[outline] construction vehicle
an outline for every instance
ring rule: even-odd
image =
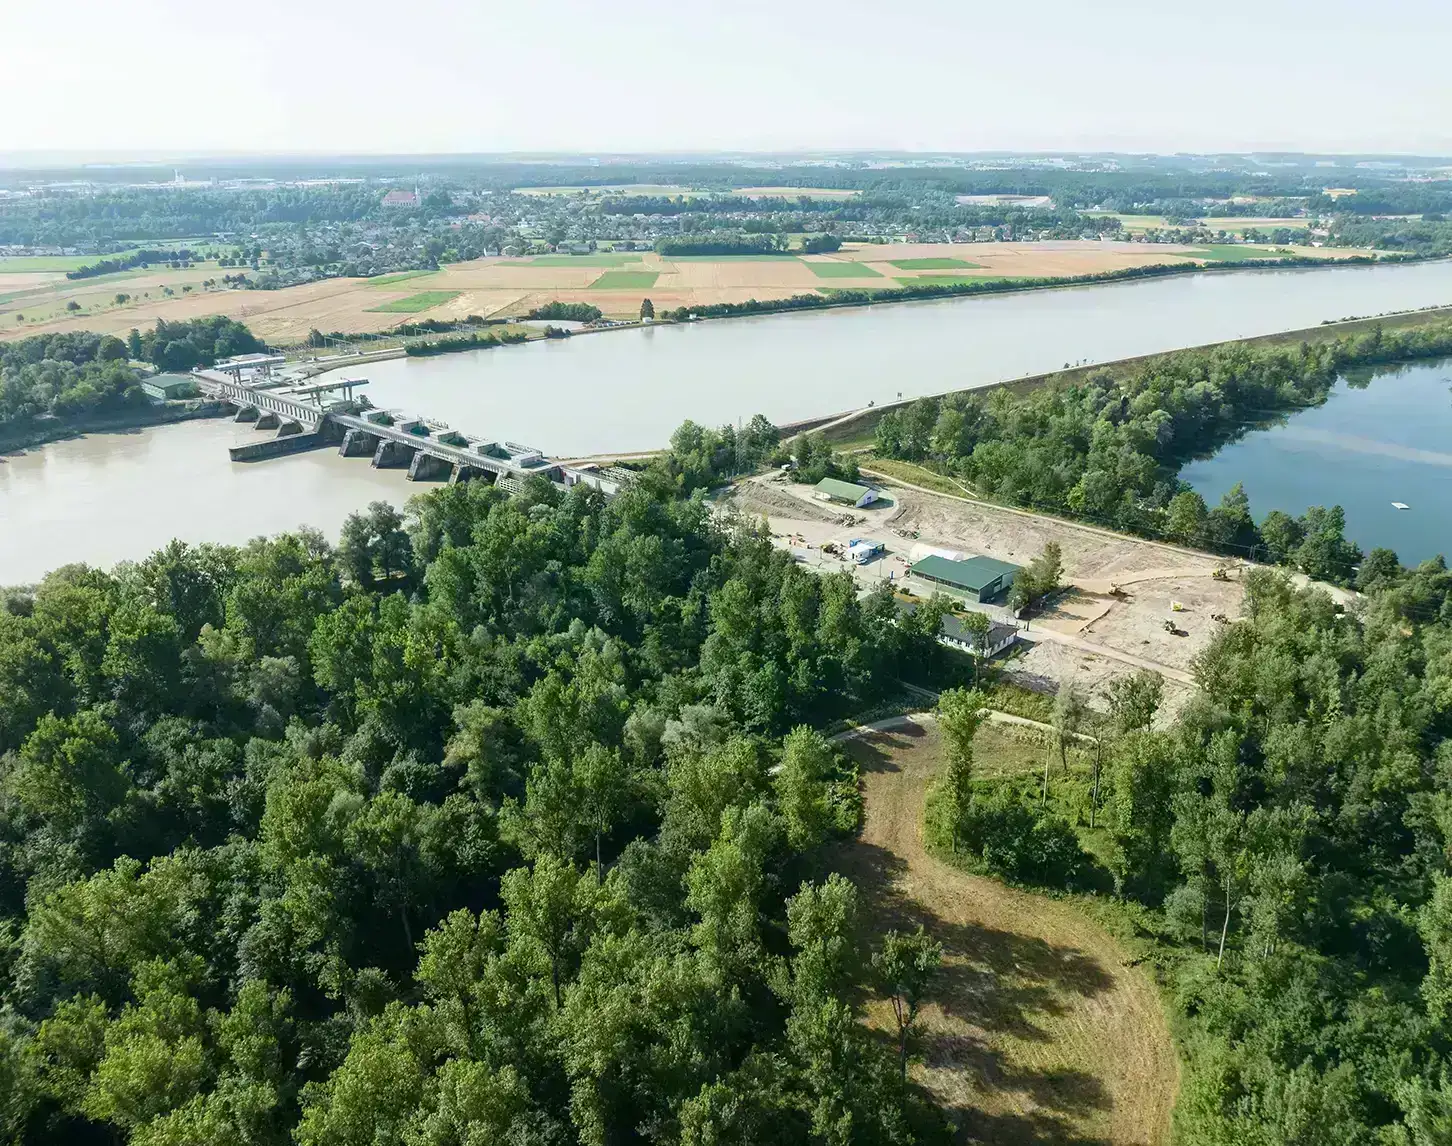
[[[1219,581],[1230,581],[1229,574],[1226,568],[1222,566],[1216,568],[1212,574],[1212,579]]]

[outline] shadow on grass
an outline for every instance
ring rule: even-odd
[[[1078,949],[982,925],[945,919],[899,890],[907,863],[886,848],[859,842],[841,849],[839,868],[855,880],[861,894],[865,927],[873,944],[887,929],[911,930],[921,925],[943,946],[944,964],[930,996],[960,1031],[925,1030],[918,1051],[929,1070],[965,1073],[970,1088],[1012,1095],[1034,1110],[1017,1114],[987,1114],[972,1107],[971,1100],[937,1095],[969,1141],[1090,1146],[1099,1140],[1078,1135],[1070,1121],[1110,1108],[1110,1099],[1099,1077],[1077,1070],[1034,1071],[1013,1063],[994,1045],[1001,1037],[1029,1043],[1050,1041],[1042,1021],[1064,1015],[1070,998],[1091,998],[1111,988],[1113,981],[1099,960]]]
[[[885,730],[876,731],[840,742],[840,748],[857,763],[861,772],[899,772],[900,766],[893,757],[922,742],[928,733],[921,724],[904,717],[904,723]]]

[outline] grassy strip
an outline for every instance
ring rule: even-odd
[[[898,260],[890,260],[890,265],[901,270],[919,270],[924,271],[962,269],[982,269],[982,265],[972,262],[950,257],[928,257],[921,258]]]
[[[412,279],[438,273],[432,270],[422,269],[394,273],[367,279],[365,284],[371,287],[384,287]]]
[[[392,300],[366,310],[370,313],[418,313],[446,303],[457,297],[462,292],[456,291],[427,291],[399,299]]]
[[[605,272],[590,284],[590,289],[648,289],[654,286],[660,272],[611,270]]]
[[[957,481],[915,463],[879,457],[870,453],[857,459],[860,464],[876,472],[938,492],[958,496],[973,496],[969,488]]]
[[[817,277],[825,279],[846,278],[880,278],[884,276],[865,263],[834,261],[832,262],[811,262],[805,263]]]
[[[642,261],[642,256],[638,253],[623,252],[619,253],[598,252],[590,255],[548,255],[536,257],[524,262],[507,262],[500,265],[513,266],[569,266],[592,267],[617,267]]]

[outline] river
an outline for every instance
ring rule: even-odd
[[[778,315],[610,332],[494,350],[369,364],[350,371],[369,377],[373,403],[442,419],[463,431],[525,442],[557,457],[657,447],[684,418],[717,424],[763,413],[778,422],[1057,369],[1070,362],[1101,361],[1319,324],[1325,320],[1452,303],[1452,261],[1396,266],[1219,273],[982,297]],[[168,538],[237,542],[309,522],[334,537],[346,513],[380,496],[400,504],[420,489],[397,471],[375,472],[363,461],[316,453],[249,465],[230,463],[224,445],[256,437],[246,426],[193,422],[118,435],[95,435],[0,459],[0,584],[23,582],[67,560],[105,564],[146,553]]]
[[[1211,458],[1189,464],[1180,474],[1213,506],[1235,482],[1242,481],[1257,519],[1273,508],[1298,516],[1309,506],[1341,504],[1346,514],[1346,535],[1367,550],[1379,546],[1395,550],[1404,563],[1413,564],[1439,554],[1452,553],[1452,369],[1452,360],[1412,365],[1389,373],[1339,380],[1324,405],[1294,413],[1271,427],[1252,431]],[[1409,505],[1405,511],[1394,508],[1394,501]]]

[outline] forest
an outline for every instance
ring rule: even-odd
[[[1297,519],[1275,508],[1257,523],[1238,484],[1212,509],[1176,476],[1186,461],[1208,455],[1255,424],[1325,400],[1340,373],[1350,369],[1452,354],[1452,325],[1444,322],[1393,331],[1377,326],[1369,333],[1281,348],[1233,344],[1166,354],[1139,365],[1091,371],[1082,382],[1049,384],[1021,394],[1000,387],[985,395],[969,391],[920,400],[884,414],[875,427],[874,450],[882,456],[924,463],[966,480],[982,496],[1217,552],[1288,564],[1320,580],[1349,585],[1363,556],[1343,535],[1344,517],[1339,507],[1311,507]]]
[[[95,414],[145,409],[149,402],[140,387],[141,373],[129,364],[130,360],[153,363],[160,371],[187,371],[232,355],[261,351],[266,347],[242,324],[221,316],[176,323],[161,322],[148,332],[131,331],[128,339],[85,333],[42,335],[0,344],[0,433],[10,438],[43,417],[64,424],[75,423]]]
[[[904,1080],[910,1032],[889,1046],[858,1021],[865,991],[919,1000],[937,955],[921,934],[858,935],[854,887],[818,871],[822,844],[857,827],[857,775],[816,728],[867,706],[935,655],[935,627],[902,622],[885,591],[860,600],[850,577],[808,574],[748,522],[716,521],[691,489],[775,450],[776,431],[758,419],[745,432],[685,430],[685,455],[658,462],[611,502],[582,485],[565,494],[538,478],[513,497],[483,482],[443,488],[416,499],[405,516],[381,502],[349,518],[335,546],[309,531],[230,548],[179,543],[109,573],[72,565],[4,598],[0,630],[0,1139],[31,1142],[172,1144],[759,1143],[942,1142],[943,1120]]]
[[[947,767],[930,797],[929,835],[948,861],[1038,887],[1110,897],[1162,983],[1185,1065],[1175,1112],[1175,1141],[1190,1146],[1441,1146],[1452,1129],[1452,774],[1452,691],[1452,576],[1439,560],[1412,572],[1388,570],[1354,610],[1343,610],[1320,590],[1297,591],[1280,572],[1261,570],[1248,576],[1245,618],[1220,635],[1196,662],[1197,694],[1172,722],[1155,721],[1162,685],[1152,673],[1122,679],[1111,688],[1089,764],[1074,771],[1061,767],[1063,736],[1050,741],[1043,777],[977,778],[973,753],[979,694],[945,693],[938,709],[949,744]],[[1075,698],[1061,691],[1054,726],[1076,728]]]

